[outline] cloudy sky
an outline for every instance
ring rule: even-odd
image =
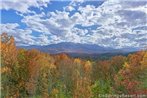
[[[6,32],[11,35],[15,36],[16,44],[19,45],[45,45],[54,44],[62,42],[87,43],[85,44],[96,44],[100,46],[118,48],[137,47],[142,48],[147,46],[147,1],[143,0],[91,0],[87,1],[83,0],[0,0],[1,4],[0,8],[1,12],[1,33]]]

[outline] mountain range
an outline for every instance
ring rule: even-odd
[[[65,42],[61,42],[63,43],[53,44],[42,46],[37,45],[25,46],[18,46],[18,48],[33,49],[37,49],[43,52],[46,52],[51,54],[66,53],[71,53],[86,54],[96,54],[111,53],[123,53],[136,51],[139,49],[135,48],[128,48],[116,49],[108,47],[99,46],[95,44],[83,44],[79,43]]]

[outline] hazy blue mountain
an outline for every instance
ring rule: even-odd
[[[19,48],[32,49],[38,49],[38,50],[52,54],[63,53],[71,53],[86,54],[95,54],[110,53],[116,53],[123,52],[127,52],[136,51],[134,50],[130,50],[130,48],[126,49],[128,48],[122,49],[114,49],[109,47],[105,47],[99,46],[95,44],[83,44],[77,43],[65,42],[61,42],[63,43],[54,44],[43,46],[34,46],[36,45],[28,46],[19,46]]]

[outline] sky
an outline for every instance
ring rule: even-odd
[[[105,47],[109,47],[118,49],[123,48],[143,48],[147,46],[147,1],[143,0],[88,0],[32,0],[0,0],[1,4],[0,8],[1,12],[1,21],[0,25],[1,29],[1,33],[5,32],[10,35],[14,36],[17,46],[41,45],[46,45],[59,43],[64,42],[69,42],[87,44],[94,44]]]

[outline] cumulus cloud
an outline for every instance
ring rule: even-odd
[[[1,24],[1,32],[7,32],[9,34],[14,36],[17,44],[20,45],[27,45],[25,44],[30,45],[32,45],[34,42],[33,38],[35,37],[30,35],[32,32],[32,31],[27,29],[23,30],[25,29],[21,29],[17,28],[19,27],[19,24],[15,23],[8,23],[6,24]]]
[[[37,7],[35,8],[47,7],[47,6],[50,1],[51,0],[0,0],[1,4],[0,9],[10,10],[11,9],[15,10],[22,13],[27,13],[32,11],[28,9],[31,7]]]
[[[69,5],[70,6],[67,6],[63,9],[66,11],[72,11],[76,9],[74,7]]]
[[[21,29],[19,28],[19,24],[15,23],[8,23],[6,24],[0,24],[1,28],[1,32],[4,33],[2,32],[7,32],[8,34],[13,35],[16,41],[16,43],[18,46],[22,46],[35,45],[47,45],[53,43],[51,44],[56,43],[58,43],[62,40],[58,38],[60,37],[54,36],[56,35],[41,34],[37,36],[35,36],[32,34],[32,30],[28,28],[26,29]]]

